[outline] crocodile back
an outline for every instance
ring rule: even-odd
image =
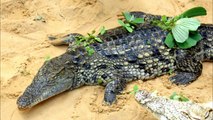
[[[128,81],[136,80],[141,79],[149,79],[167,73],[170,69],[174,69],[175,60],[174,55],[174,50],[169,48],[164,45],[163,41],[167,33],[159,28],[148,25],[143,25],[145,26],[139,28],[132,33],[127,33],[122,36],[116,36],[116,39],[105,40],[105,38],[103,43],[96,43],[91,45],[95,51],[94,55],[88,58],[86,64],[91,67],[87,70],[83,69],[81,75],[85,73],[84,79],[89,79],[88,82],[89,84],[93,79],[92,83],[94,84],[98,78],[105,78],[101,76],[109,76],[108,80],[109,79],[118,79],[113,76],[119,77],[119,79],[124,78]]]
[[[211,58],[212,43],[207,30],[213,28],[203,25],[199,28],[199,31],[203,37],[203,39],[198,46],[186,50],[172,49],[168,48],[164,43],[165,38],[168,32],[163,30],[158,27],[152,26],[149,24],[144,24],[136,29],[133,33],[129,33],[125,31],[125,29],[119,27],[116,29],[108,30],[106,34],[97,36],[103,40],[103,43],[95,43],[90,46],[96,51],[92,56],[88,56],[83,48],[76,49],[75,51],[71,52],[71,58],[78,67],[79,71],[77,76],[78,76],[80,80],[84,80],[86,84],[90,84],[93,85],[98,83],[98,80],[102,79],[104,85],[108,83],[109,81],[117,79],[126,79],[126,81],[138,80],[139,79],[143,80],[152,78],[168,73],[170,70],[173,71],[176,69],[176,64],[179,60],[194,56],[201,51],[206,51],[201,55],[206,57],[204,58]],[[209,42],[205,42],[204,38],[210,40]],[[211,44],[207,44],[210,42]],[[201,58],[201,56],[197,57]]]

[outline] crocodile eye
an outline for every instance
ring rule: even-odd
[[[188,111],[182,111],[180,112],[186,116],[184,117],[188,117],[186,118],[191,119],[190,114],[189,116]]]
[[[207,113],[206,111],[205,117],[204,115],[205,119],[209,117],[210,113],[211,115],[213,112],[213,109],[210,109]],[[211,112],[212,112],[212,113],[211,113]]]

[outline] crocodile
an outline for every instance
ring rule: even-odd
[[[100,85],[105,87],[104,102],[110,105],[116,101],[116,95],[120,94],[124,90],[127,83],[136,80],[146,80],[166,74],[171,70],[175,72],[175,75],[170,78],[171,82],[175,84],[188,84],[196,80],[200,75],[202,71],[202,61],[213,61],[213,24],[203,24],[197,29],[203,38],[196,46],[189,49],[177,49],[179,48],[170,49],[164,44],[164,40],[168,32],[158,27],[151,25],[150,21],[153,19],[161,19],[161,16],[144,13],[139,11],[131,12],[131,14],[137,17],[143,17],[146,22],[137,26],[134,32],[130,33],[122,27],[118,27],[107,30],[105,34],[97,36],[104,41],[101,43],[94,43],[90,45],[96,52],[92,55],[88,55],[84,47],[80,46],[74,49],[72,47],[77,36],[82,36],[78,33],[71,33],[62,38],[61,42],[58,42],[57,45],[64,44],[69,44],[68,48],[64,54],[44,62],[44,63],[35,76],[32,82],[18,99],[17,102],[18,108],[22,110],[25,109],[30,108],[43,101],[62,92],[75,89],[87,85]],[[52,36],[48,38],[53,41],[58,39]]]
[[[138,90],[140,91],[136,92],[135,97],[136,101],[144,107],[145,107],[154,114],[154,116],[160,120],[212,120],[213,118],[213,105],[211,101],[211,106],[203,106],[205,105],[195,103],[190,101],[191,102],[183,102],[175,100],[172,100],[161,96],[157,96],[157,95],[153,93],[149,93],[148,91],[144,90]]]

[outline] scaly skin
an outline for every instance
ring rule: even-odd
[[[69,43],[69,47],[65,53],[46,62],[44,64],[40,69],[31,84],[26,89],[22,96],[17,99],[18,109],[25,109],[30,108],[39,103],[53,96],[68,90],[71,90],[86,85],[100,85],[105,86],[105,92],[104,101],[109,104],[112,104],[116,99],[116,95],[120,93],[125,87],[127,82],[135,80],[147,80],[168,73],[169,69],[176,72],[175,76],[171,77],[171,81],[176,84],[187,84],[197,79],[202,71],[202,66],[201,62],[206,60],[211,61],[213,60],[213,53],[212,55],[213,47],[213,25],[209,25],[203,24],[198,30],[204,38],[200,41],[197,46],[186,50],[173,49],[169,49],[163,42],[166,36],[167,32],[157,27],[155,27],[149,24],[149,20],[153,18],[159,18],[159,16],[152,15],[141,12],[131,12],[138,17],[145,17],[146,24],[139,25],[133,33],[129,33],[121,27],[109,30],[103,35],[98,36],[105,42],[101,43],[97,43],[91,44],[95,51],[95,53],[91,56],[89,56],[83,47],[79,47],[72,51],[72,44],[75,37],[81,34],[70,34],[62,39],[61,44]]]
[[[155,115],[158,119],[163,120],[212,120],[213,118],[213,109],[211,108],[205,107],[195,103],[191,102],[182,102],[168,99],[164,97],[153,95],[155,94],[150,93],[145,90],[141,90],[136,93],[135,96],[136,101],[144,107],[145,107]]]

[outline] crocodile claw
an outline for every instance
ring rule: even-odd
[[[190,73],[182,72],[178,74],[169,78],[172,83],[180,85],[184,85],[188,84],[192,82],[197,78],[195,74],[194,73]]]

